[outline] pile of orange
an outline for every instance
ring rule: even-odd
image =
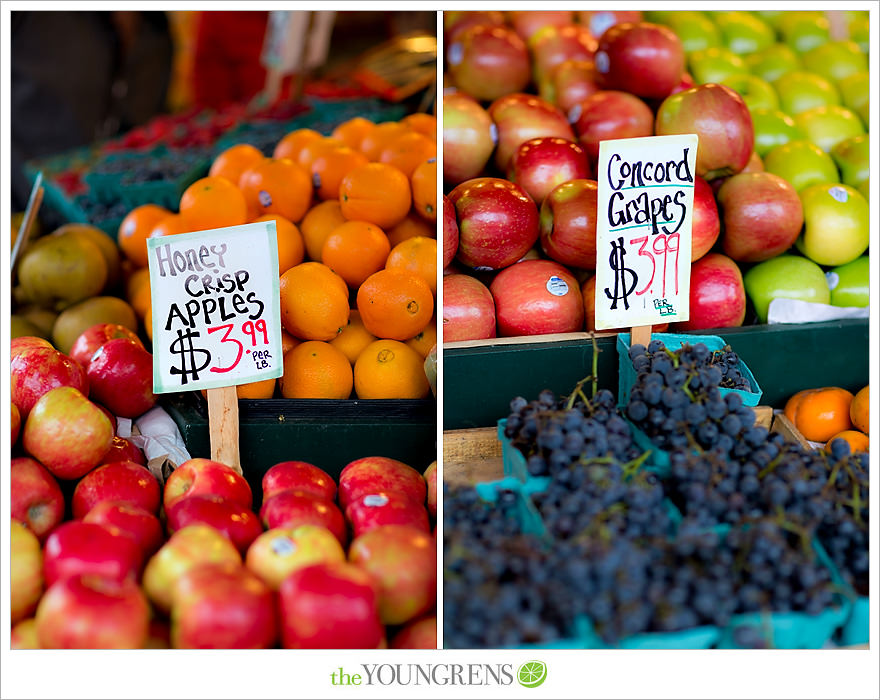
[[[268,381],[237,387],[241,398],[347,398],[354,392],[358,398],[423,398],[430,392],[423,362],[437,341],[435,308],[437,280],[436,205],[436,117],[422,113],[379,124],[359,116],[341,123],[328,135],[304,128],[287,133],[275,146],[271,158],[250,144],[236,144],[215,157],[207,176],[195,182],[183,193],[176,212],[151,204],[134,208],[119,226],[118,241],[128,265],[127,297],[152,337],[147,247],[148,238],[274,219],[278,236],[279,285],[284,344],[284,375],[277,383]]]
[[[851,452],[869,452],[868,426],[869,388],[865,386],[855,394],[841,387],[826,387],[802,390],[790,397],[786,404],[784,411],[786,416],[806,439],[812,442],[823,443],[827,450],[835,439],[844,439],[850,446]]]

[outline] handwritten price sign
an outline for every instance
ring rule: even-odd
[[[148,248],[153,318],[154,392],[161,393],[218,388],[278,377],[283,373],[282,356],[276,222],[268,221],[233,227],[148,239]]]
[[[597,258],[595,308],[597,329],[643,326],[687,320],[689,316],[689,291],[695,162],[698,143],[696,134],[601,141],[598,168]]]

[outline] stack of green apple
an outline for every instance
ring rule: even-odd
[[[867,12],[847,11],[840,13],[842,25],[833,30],[827,14],[820,11],[711,11],[647,12],[648,18],[671,27],[681,40],[687,56],[688,69],[696,83],[717,82],[736,90],[743,98],[751,114],[755,132],[755,153],[764,170],[784,178],[797,190],[803,206],[804,230],[794,245],[799,256],[790,251],[745,269],[744,284],[760,322],[766,322],[770,300],[781,297],[839,306],[862,307],[868,306],[869,172],[869,92]]]

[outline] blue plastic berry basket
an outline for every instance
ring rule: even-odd
[[[629,399],[630,392],[635,383],[637,374],[629,357],[630,333],[619,333],[617,337],[617,345],[619,364],[618,389],[618,405],[622,407],[626,405]],[[674,351],[686,343],[692,345],[703,343],[713,352],[723,349],[727,344],[723,338],[713,335],[704,335],[653,333],[651,339],[662,341],[669,350]],[[736,393],[740,395],[745,406],[757,406],[760,402],[763,393],[749,367],[740,359],[738,368],[742,374],[749,382],[751,391],[728,388],[720,388],[721,394]]]
[[[533,535],[544,538],[547,534],[540,516],[529,498],[529,493],[524,484],[514,477],[507,477],[503,479],[475,484],[475,489],[482,500],[491,503],[496,503],[500,491],[509,490],[517,493],[517,517],[522,533]]]
[[[591,649],[621,649],[644,650],[698,650],[714,648],[721,636],[721,630],[714,626],[701,626],[674,632],[646,632],[622,639],[616,644],[610,645],[604,642],[590,624],[582,638],[583,647]]]
[[[859,596],[853,601],[850,615],[841,628],[838,640],[840,645],[844,646],[861,645],[869,644],[869,598],[866,596]]]

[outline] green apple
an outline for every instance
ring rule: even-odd
[[[808,259],[793,254],[782,254],[753,266],[744,274],[743,281],[746,292],[754,307],[760,323],[767,323],[769,305],[772,300],[779,298],[794,299],[808,302],[829,304],[830,294],[825,276],[820,266]]]
[[[795,140],[773,148],[764,158],[764,167],[766,171],[776,174],[786,180],[799,192],[810,185],[825,183],[836,183],[840,181],[838,169],[833,158],[826,152],[811,142],[804,140]]]
[[[801,68],[801,62],[798,54],[786,44],[776,43],[768,47],[745,57],[746,63],[751,73],[771,83],[783,75],[794,70]]]
[[[743,11],[725,11],[714,13],[713,18],[722,35],[725,47],[739,55],[746,55],[766,48],[776,42],[776,37],[773,28],[760,18],[751,13]]]
[[[868,201],[856,189],[846,185],[825,183],[810,186],[799,192],[804,212],[804,230],[795,245],[803,254],[820,265],[835,266],[850,262],[864,253],[869,243],[869,212]]]
[[[846,264],[833,268],[826,273],[830,290],[830,303],[835,306],[850,307],[867,307],[869,303],[870,288],[869,279],[869,257],[865,254]]]
[[[858,12],[856,17],[850,20],[848,24],[849,38],[859,46],[862,51],[867,54],[869,51],[869,18],[867,12]]]
[[[804,69],[822,76],[835,83],[855,73],[868,71],[868,56],[861,51],[858,44],[850,40],[840,40],[829,42],[818,46],[803,54],[802,59]]]
[[[772,83],[778,95],[781,109],[787,114],[794,116],[814,107],[832,104],[840,104],[840,95],[835,85],[822,76],[803,70],[796,70],[785,74]]]
[[[828,152],[838,143],[851,137],[864,134],[865,128],[860,119],[853,111],[838,105],[829,105],[812,108],[793,117],[795,122],[804,133],[806,138]]]
[[[712,47],[720,47],[722,43],[721,33],[713,22],[705,13],[697,11],[678,11],[669,13],[669,17],[665,22],[675,33],[681,42],[686,54]]]
[[[743,58],[727,49],[720,47],[711,47],[689,53],[688,58],[689,71],[697,84],[714,83],[721,83],[727,78],[732,75],[748,73],[747,67]]]
[[[858,189],[862,184],[867,182],[870,174],[870,146],[868,133],[846,139],[836,144],[831,151],[831,156],[839,169],[841,174],[841,179],[843,183]]]
[[[800,53],[804,53],[815,47],[830,41],[830,23],[823,11],[798,11],[794,12],[786,12],[780,19],[777,29],[781,35],[784,42]]]
[[[804,135],[792,118],[778,109],[774,110],[757,108],[758,109],[750,110],[754,129],[754,149],[762,158],[773,148],[793,140],[803,139]]]
[[[766,10],[762,11],[758,10],[759,11],[752,11],[753,14],[760,19],[776,30],[782,18],[786,13],[786,11],[780,10]]]
[[[868,202],[870,199],[870,180],[866,180],[858,186],[857,189]]]
[[[836,84],[841,95],[843,105],[858,114],[867,128],[869,124],[869,103],[870,91],[869,71],[853,73]]]
[[[759,77],[746,73],[730,76],[721,83],[740,94],[750,111],[757,109],[763,109],[774,110],[779,108],[779,100],[773,87],[766,81]]]

